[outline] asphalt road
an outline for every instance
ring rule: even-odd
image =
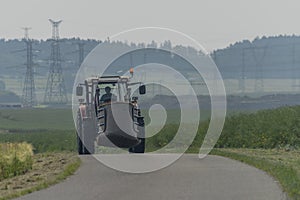
[[[202,200],[281,200],[286,198],[277,182],[265,173],[257,169],[233,160],[216,156],[209,156],[201,160],[195,155],[185,155],[171,166],[155,172],[143,174],[131,174],[115,171],[101,164],[90,156],[82,156],[82,165],[75,175],[62,182],[47,189],[23,196],[18,200],[157,200],[185,200],[189,199]]]

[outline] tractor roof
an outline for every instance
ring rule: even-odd
[[[102,76],[100,77],[92,77],[87,79],[88,82],[92,82],[105,83],[111,83],[124,82],[128,82],[130,78],[127,76]]]

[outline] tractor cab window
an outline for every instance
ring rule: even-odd
[[[98,92],[100,104],[101,103],[114,102],[114,101],[123,102],[127,102],[129,98],[125,98],[129,95],[128,92],[126,83],[122,82],[117,82],[115,83],[102,83],[98,85],[99,93]]]
[[[116,94],[117,88],[116,90],[116,85],[114,84],[100,84],[99,86],[98,84],[99,94],[98,92],[99,98],[100,103],[106,103],[114,101],[117,101],[118,99]]]

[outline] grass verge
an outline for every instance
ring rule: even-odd
[[[73,174],[79,167],[81,163],[80,159],[76,155],[72,153],[47,153],[43,154],[39,154],[35,155],[33,169],[29,172],[21,176],[18,176],[10,179],[6,179],[0,183],[0,200],[6,200],[22,196],[39,190],[44,189],[59,182],[63,180],[67,177]]]
[[[22,142],[24,143],[0,143],[0,181],[7,178],[23,174],[30,170],[32,167],[32,163],[33,149],[32,145]]]
[[[232,159],[237,160],[255,167],[262,170],[266,172],[278,180],[283,189],[285,193],[287,193],[290,199],[295,200],[300,200],[300,151],[293,151],[275,150],[253,149],[214,149],[211,154],[216,155],[227,157]]]

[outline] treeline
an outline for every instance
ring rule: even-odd
[[[285,36],[281,35],[277,36],[256,38],[253,41],[245,40],[230,45],[226,48],[213,51],[211,55],[222,73],[223,78],[231,78],[240,79],[242,75],[245,78],[299,78],[299,73],[295,73],[298,69],[300,61],[300,36]],[[130,43],[118,41],[111,41],[107,40],[103,41],[90,39],[84,40],[77,38],[61,39],[61,50],[63,65],[67,74],[71,74],[77,71],[79,65],[78,54],[79,47],[77,45],[79,42],[84,44],[84,57],[96,46],[101,43],[105,43],[109,47],[105,53],[110,54],[116,49],[125,49],[129,50],[139,47],[160,48],[169,49],[194,59],[203,54],[192,47],[181,45],[173,45],[170,41],[166,41],[160,44],[153,41],[149,44],[141,43]],[[16,76],[15,72],[25,68],[23,65],[25,61],[25,53],[19,50],[25,50],[25,43],[19,39],[10,40],[0,39],[0,65],[1,75],[7,75]],[[33,47],[35,56],[35,61],[38,65],[36,70],[37,74],[44,75],[48,72],[48,64],[51,52],[51,39],[47,40],[35,40]],[[68,85],[68,77],[72,76],[66,76]]]
[[[300,62],[300,36],[296,36],[278,35],[280,36],[264,37],[258,37],[251,41],[247,40],[240,41],[230,45],[227,48],[216,50],[211,54],[224,79],[232,78],[239,79],[260,79],[265,78],[296,79],[300,78],[300,70],[299,66]]]

